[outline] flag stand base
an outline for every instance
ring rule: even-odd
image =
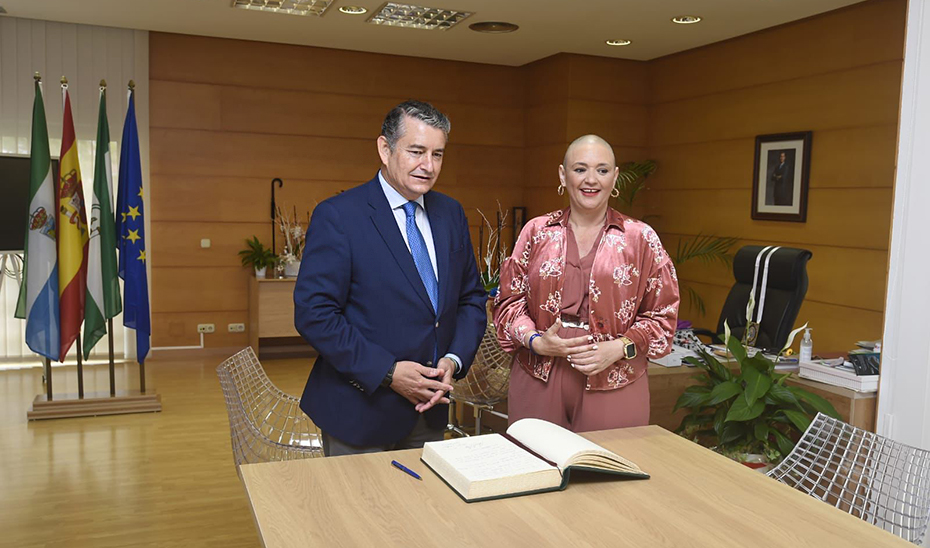
[[[34,420],[83,417],[106,415],[159,412],[163,410],[160,395],[150,392],[144,394],[137,391],[124,392],[119,390],[114,397],[107,392],[87,393],[82,400],[75,394],[56,395],[52,401],[48,400],[47,395],[41,394],[34,399],[31,409],[27,411],[27,420]]]

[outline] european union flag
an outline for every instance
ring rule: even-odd
[[[142,364],[150,348],[151,326],[147,284],[145,237],[144,226],[144,198],[138,133],[135,114],[134,91],[130,90],[129,103],[123,130],[119,168],[117,208],[117,228],[119,256],[119,275],[124,281],[123,324],[136,331],[137,361]]]

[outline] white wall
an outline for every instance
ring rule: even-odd
[[[0,154],[29,156],[34,92],[33,74],[38,71],[43,78],[46,115],[52,156],[57,157],[60,150],[62,123],[62,101],[59,81],[62,75],[68,78],[70,95],[86,199],[89,204],[93,180],[100,80],[105,79],[108,85],[107,107],[111,138],[111,155],[116,163],[128,99],[125,87],[131,78],[136,82],[136,112],[140,138],[144,182],[149,181],[148,156],[149,120],[148,97],[148,32],[5,17],[0,17]],[[13,319],[17,289],[15,281],[7,278],[0,292],[0,359],[32,359],[33,355],[24,344],[24,321]],[[132,357],[134,337],[125,337],[120,316],[114,319],[116,349]],[[106,337],[96,347],[94,354],[106,354]],[[113,165],[114,183],[118,169]]]
[[[877,432],[909,445],[930,449],[930,213],[930,87],[930,11],[923,0],[909,0],[900,120],[899,141],[884,331],[882,365],[877,423]]]

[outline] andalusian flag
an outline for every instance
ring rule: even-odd
[[[112,179],[109,147],[110,137],[106,112],[106,90],[102,86],[100,95],[93,195],[91,211],[84,335],[83,346],[84,358],[88,358],[93,347],[107,332],[106,321],[119,314],[122,309],[117,272],[115,226],[112,205]]]
[[[61,344],[60,359],[63,361],[68,351],[78,336],[84,316],[87,270],[88,246],[89,238],[83,196],[83,192],[70,99],[66,85],[62,85],[64,114],[60,161],[58,205],[58,260]]]
[[[134,103],[134,92],[130,91],[129,104],[123,129],[119,169],[117,208],[117,233],[119,240],[119,275],[124,281],[124,326],[136,330],[137,361],[142,364],[149,350],[151,332],[147,283],[142,176],[138,132],[136,122]]]
[[[40,82],[36,79],[31,140],[30,193],[24,263],[24,282],[21,286],[14,317],[26,320],[26,343],[32,351],[54,360],[60,359],[59,313],[59,285],[56,249],[55,181],[52,173],[45,111]]]

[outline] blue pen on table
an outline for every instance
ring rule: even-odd
[[[391,464],[402,471],[419,480],[423,479],[416,473],[405,466],[401,464],[395,460],[392,460]]]

